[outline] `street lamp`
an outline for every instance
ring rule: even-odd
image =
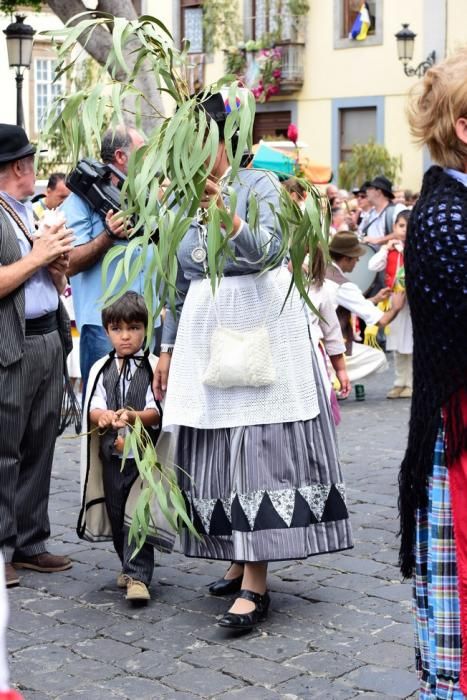
[[[407,64],[412,60],[414,51],[414,42],[416,35],[413,31],[409,29],[409,24],[405,23],[399,31],[395,35],[397,42],[398,57],[400,61],[402,61],[405,75],[411,77],[415,75],[420,78],[425,74],[428,69],[434,65],[436,56],[435,51],[428,54],[427,58],[416,67],[411,67]]]
[[[6,36],[9,66],[16,69],[15,75],[17,96],[17,125],[24,127],[24,119],[22,99],[22,90],[24,70],[30,68],[32,52],[33,37],[35,33],[34,29],[29,25],[24,23],[25,16],[21,15],[15,15],[16,21],[10,24],[3,32]]]

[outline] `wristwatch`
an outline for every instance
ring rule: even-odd
[[[174,349],[174,345],[165,344],[161,344],[160,351],[161,349],[161,353],[163,352],[165,353],[172,354]]]

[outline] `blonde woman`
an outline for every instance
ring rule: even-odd
[[[466,345],[467,299],[466,280],[467,250],[467,47],[428,71],[412,97],[408,118],[413,135],[429,148],[432,159],[440,165],[430,168],[425,175],[420,196],[410,216],[405,255],[406,286],[413,324],[414,347],[413,352],[414,386],[408,445],[400,475],[401,546],[400,559],[402,573],[407,577],[414,575],[414,600],[417,669],[420,676],[420,700],[439,698],[461,700],[467,696],[467,511],[465,504],[467,489],[467,360]]]

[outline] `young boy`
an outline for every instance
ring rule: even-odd
[[[88,382],[84,408],[84,413],[90,426],[84,428],[85,432],[90,431],[86,441],[86,455],[82,454],[86,469],[82,471],[83,503],[78,524],[78,536],[92,541],[111,540],[122,563],[122,571],[117,580],[118,587],[126,589],[126,600],[143,603],[151,598],[148,590],[154,567],[154,548],[148,541],[132,559],[136,544],[128,539],[131,516],[126,512],[129,501],[135,501],[135,491],[141,488],[141,481],[135,460],[131,452],[122,467],[122,455],[125,435],[138,416],[155,443],[159,433],[161,409],[152,392],[151,383],[156,358],[143,351],[148,319],[148,313],[143,298],[134,292],[128,292],[102,311],[102,322],[114,350],[93,365]],[[173,544],[172,534],[158,528],[155,546],[162,551],[170,551]]]

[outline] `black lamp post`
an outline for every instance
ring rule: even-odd
[[[24,118],[22,98],[22,90],[24,70],[30,68],[32,52],[33,37],[35,32],[31,26],[24,23],[25,16],[19,15],[15,15],[16,21],[10,24],[3,32],[6,36],[9,66],[16,69],[15,75],[17,95],[17,125],[24,127]]]
[[[409,24],[402,24],[402,29],[394,35],[397,41],[398,59],[402,61],[405,75],[411,77],[416,76],[420,78],[425,74],[428,69],[434,65],[436,56],[435,51],[432,51],[423,62],[422,62],[415,68],[408,65],[413,58],[414,46],[414,42],[416,35],[413,31],[409,29]]]

